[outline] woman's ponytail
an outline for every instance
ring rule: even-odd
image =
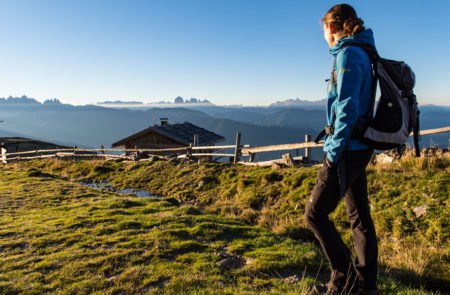
[[[351,36],[359,33],[365,30],[365,27],[363,26],[364,22],[359,18],[348,18],[350,19],[346,19],[343,23],[343,28],[344,35],[349,36]]]
[[[357,14],[353,7],[347,4],[339,4],[332,7],[325,15],[322,21],[327,24],[333,24],[337,31],[342,31],[345,36],[351,36],[361,32],[365,30],[364,23],[362,19],[358,18]]]

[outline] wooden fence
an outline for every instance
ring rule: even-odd
[[[172,148],[156,149],[125,149],[109,148],[87,149],[80,148],[58,149],[48,149],[9,153],[5,147],[1,147],[1,156],[0,160],[4,163],[26,160],[54,158],[63,159],[114,159],[137,160],[141,159],[140,155],[144,154],[148,157],[153,155],[165,158],[195,158],[206,157],[210,158],[215,157],[230,157],[234,163],[239,163],[247,165],[267,166],[276,163],[282,163],[289,164],[296,160],[309,161],[311,148],[323,147],[323,142],[318,143],[312,142],[310,135],[305,135],[305,142],[254,147],[241,144],[241,133],[236,133],[236,141],[234,145],[210,146],[192,146]],[[304,156],[296,157],[291,157],[290,154],[285,154],[282,159],[275,159],[268,161],[254,162],[256,154],[267,152],[297,150],[304,149]],[[441,128],[420,131],[420,135],[426,135],[450,132],[450,126]],[[241,161],[240,157],[247,157],[247,161]],[[167,156],[168,152],[172,155]],[[211,152],[217,150],[220,152]]]

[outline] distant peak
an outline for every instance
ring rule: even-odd
[[[29,104],[27,105],[36,104],[40,104],[40,102],[39,102],[33,98],[30,98],[25,95],[24,95],[20,97],[14,97],[10,96],[6,98],[0,98],[0,104],[13,104],[18,105]]]
[[[59,99],[55,98],[51,99],[49,99],[44,101],[43,104],[46,105],[60,105],[62,104]]]
[[[143,103],[144,102],[136,101],[125,101],[118,100],[114,101],[107,101],[99,102],[96,104],[103,105],[142,105]]]
[[[282,101],[278,101],[269,105],[269,107],[277,107],[296,106],[318,106],[325,105],[326,103],[326,99],[319,100],[315,101],[304,100],[297,98],[295,99],[289,99]]]
[[[203,100],[195,98],[186,99],[182,98],[184,97],[178,96],[174,99],[174,103],[177,104],[182,104],[186,103],[193,104],[199,103],[206,104],[211,104],[210,100],[204,99]]]

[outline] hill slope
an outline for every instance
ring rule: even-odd
[[[37,293],[87,294],[98,292],[109,294],[132,294],[162,290],[169,294],[191,293],[200,291],[211,293],[238,293],[269,289],[281,292],[303,288],[307,289],[306,281],[294,287],[275,277],[275,272],[293,273],[306,267],[311,271],[317,271],[320,263],[317,249],[310,243],[297,243],[292,239],[278,236],[262,228],[247,225],[239,221],[203,213],[199,210],[189,206],[181,206],[173,199],[143,199],[111,193],[99,192],[69,182],[51,178],[44,174],[20,172],[2,169],[1,173],[0,232],[0,294]],[[257,279],[264,273],[263,278]]]
[[[159,161],[144,163],[38,161],[0,167],[0,293],[58,293],[79,294],[96,292],[109,293],[164,292],[170,294],[190,293],[233,294],[306,294],[318,274],[321,281],[327,271],[319,270],[323,257],[318,248],[313,246],[314,239],[302,222],[303,209],[315,180],[316,168],[292,168],[275,171],[264,168],[209,163],[167,162]],[[449,159],[438,160],[408,160],[388,168],[373,167],[369,169],[369,186],[374,218],[380,240],[380,287],[385,294],[428,294],[426,289],[443,292],[449,291],[448,229]],[[108,181],[116,188],[139,188],[164,196],[160,199],[140,198],[81,186],[80,181]],[[332,215],[347,242],[351,241],[343,205]],[[416,217],[413,209],[423,205],[427,206],[426,215]],[[301,280],[285,279],[296,274]]]

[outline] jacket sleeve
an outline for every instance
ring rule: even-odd
[[[359,117],[359,109],[361,86],[363,75],[363,66],[360,53],[348,46],[338,54],[336,58],[337,92],[337,97],[333,107],[335,116],[334,125],[334,132],[328,140],[330,144],[327,153],[328,160],[334,165],[339,161],[347,145],[354,127]]]

